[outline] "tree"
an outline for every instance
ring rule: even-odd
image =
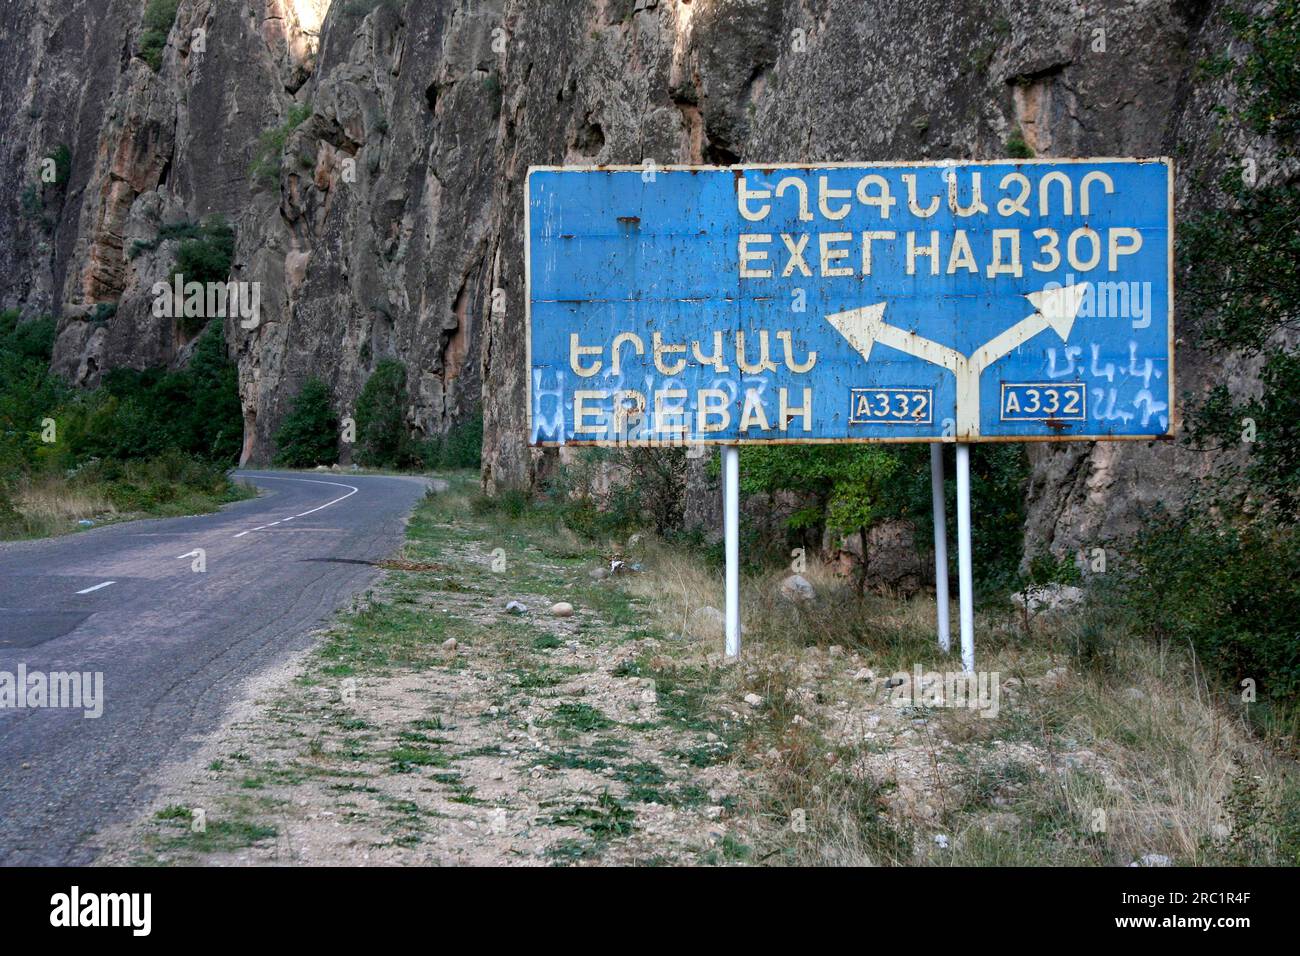
[[[339,420],[331,408],[329,389],[320,379],[312,378],[306,381],[296,397],[293,408],[283,421],[275,436],[277,448],[275,464],[287,467],[309,467],[336,462]]]
[[[406,371],[403,363],[389,359],[380,362],[366,383],[358,399],[356,416],[357,434],[357,461],[364,465],[382,467],[399,467],[407,462],[410,452],[410,444],[405,418],[407,402]]]
[[[886,484],[898,467],[898,458],[878,446],[845,444],[804,446],[762,445],[741,449],[741,492],[747,494],[791,491],[807,496],[807,503],[791,515],[787,522],[790,530],[799,532],[825,527],[839,534],[860,534],[865,556],[867,530],[888,511]],[[865,583],[865,564],[858,582],[860,589]]]
[[[149,0],[144,13],[143,27],[138,54],[156,74],[160,68],[168,36],[174,24],[179,6],[179,0]]]

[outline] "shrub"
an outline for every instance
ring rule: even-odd
[[[218,215],[209,218],[198,228],[197,233],[183,240],[178,249],[172,271],[174,276],[181,278],[183,282],[224,283],[228,280],[233,263],[235,248],[235,231],[224,218]],[[193,333],[203,328],[209,320],[217,316],[181,316],[178,320],[183,330]]]
[[[24,523],[22,515],[15,508],[5,484],[0,483],[0,539],[6,539],[19,536],[24,529]]]
[[[188,367],[178,371],[115,369],[105,374],[99,391],[80,395],[60,412],[60,426],[66,437],[66,445],[75,461],[93,457],[127,460],[159,455],[170,449],[228,466],[237,463],[242,448],[243,424],[235,366],[227,359],[221,324],[213,321],[200,338]]]
[[[546,481],[546,490],[565,525],[575,532],[592,539],[623,536],[642,528],[652,528],[662,536],[681,527],[685,495],[685,448],[583,448],[569,463],[558,468]]]
[[[842,533],[862,532],[880,518],[884,484],[897,468],[897,460],[890,452],[877,446],[844,444],[803,446],[781,445],[744,447],[741,452],[741,492],[747,494],[793,491],[808,495],[808,503],[793,514],[788,523],[792,530],[827,527]]]
[[[199,234],[184,240],[178,249],[173,272],[183,277],[185,281],[223,283],[228,279],[233,262],[235,247],[235,233],[229,223],[221,216],[213,216],[200,227]]]
[[[52,185],[56,188],[61,189],[66,186],[71,177],[72,163],[71,149],[65,144],[60,144],[45,158],[53,160],[55,169],[55,178]]]
[[[424,442],[418,452],[419,463],[426,469],[455,469],[480,468],[483,431],[483,419],[481,414],[477,414],[469,419],[450,428],[446,434]]]
[[[277,448],[275,464],[287,467],[311,467],[336,461],[339,421],[331,407],[329,390],[321,380],[312,377],[303,386],[296,398],[293,408],[280,425],[275,437]]]
[[[40,439],[41,422],[48,417],[58,418],[57,411],[67,399],[69,391],[62,381],[50,374],[48,368],[55,336],[55,322],[49,318],[18,322],[18,311],[0,312],[0,481],[21,472],[34,461],[43,445]]]
[[[138,54],[156,74],[161,67],[162,59],[168,37],[175,22],[180,0],[149,0],[145,10]]]
[[[5,354],[13,357],[20,361],[48,364],[52,357],[57,324],[54,319],[47,317],[19,323],[16,309],[0,314],[0,338]]]
[[[197,492],[220,497],[226,493],[227,480],[224,468],[211,462],[201,461],[176,449],[168,449],[156,457],[132,462],[99,462],[83,471],[84,480],[106,481],[109,499],[118,510],[128,512],[153,510]]]
[[[1123,601],[1141,632],[1159,640],[1172,640],[1193,646],[1206,669],[1235,688],[1248,677],[1256,682],[1261,702],[1288,705],[1300,690],[1300,633],[1294,609],[1300,605],[1300,539],[1291,529],[1259,517],[1230,526],[1192,508],[1178,517],[1159,512],[1151,515],[1131,554],[1133,564],[1121,579]]]
[[[71,389],[49,369],[57,324],[49,318],[19,323],[18,311],[0,312],[0,537],[21,537],[67,530],[66,509],[71,501],[78,508],[88,501],[104,501],[123,511],[144,511],[154,514],[186,514],[209,509],[241,495],[223,474],[237,460],[242,447],[243,425],[235,368],[227,356],[220,323],[211,323],[196,344],[188,366],[182,369],[113,370],[105,374],[99,389]],[[28,508],[32,500],[55,505],[56,521],[42,507]],[[26,510],[19,514],[12,501],[20,492]]]
[[[365,384],[358,399],[356,412],[357,438],[356,458],[360,464],[378,467],[399,467],[409,462],[411,449],[405,415],[407,403],[406,370],[402,363],[389,359],[380,362]]]
[[[929,554],[933,539],[929,448],[923,444],[893,447],[841,444],[748,446],[741,451],[741,494],[791,492],[802,495],[805,503],[791,515],[788,525],[793,537],[785,543],[819,547],[824,528],[840,534],[862,533],[880,521],[899,517],[914,523],[917,550]],[[1022,446],[1010,443],[976,444],[971,451],[971,490],[974,531],[972,544],[975,584],[986,597],[1003,593],[1017,584],[1017,571],[1024,549],[1025,489],[1029,475],[1028,459]],[[950,536],[956,504],[956,487],[953,454],[947,453],[945,494]],[[956,560],[955,548],[950,548],[950,559]]]
[[[1033,150],[1027,143],[1021,130],[1017,128],[1007,139],[1005,148],[1008,158],[1019,159],[1033,158],[1035,154]]]
[[[291,133],[311,116],[313,107],[308,103],[291,105],[284,123],[263,132],[259,139],[249,171],[253,186],[271,188],[277,186],[282,169],[282,153]]]
[[[175,223],[163,224],[153,239],[147,240],[134,240],[128,252],[128,258],[134,259],[144,252],[150,252],[158,249],[163,242],[172,239],[184,240],[188,239],[201,238],[204,234],[202,224],[186,221]]]

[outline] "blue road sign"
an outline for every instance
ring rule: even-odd
[[[1172,331],[1172,163],[1168,160],[1099,159],[804,166],[536,168],[529,172],[526,203],[530,441],[539,445],[738,442],[1082,440],[1169,436],[1175,427]]]

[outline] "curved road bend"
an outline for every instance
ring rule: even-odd
[[[217,726],[245,680],[309,644],[309,632],[377,576],[370,562],[389,558],[402,540],[406,518],[429,484],[425,479],[336,473],[237,472],[264,492],[260,498],[236,503],[213,515],[129,522],[53,539],[0,544],[0,672],[96,672],[104,673],[103,715],[86,720],[82,710],[0,708],[0,865],[81,864],[92,862],[98,849],[87,842],[102,826],[134,814],[151,796],[137,787],[167,761],[184,758]],[[195,549],[205,551],[206,572],[192,571]]]

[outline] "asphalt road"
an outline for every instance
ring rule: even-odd
[[[0,708],[0,865],[88,864],[98,852],[91,837],[103,826],[136,813],[151,797],[146,780],[164,763],[189,755],[203,736],[215,729],[247,679],[310,643],[310,631],[377,576],[371,562],[392,556],[402,538],[406,517],[428,486],[422,479],[333,473],[239,472],[265,493],[212,515],[122,523],[48,540],[0,544],[0,672],[103,672],[103,715],[89,720],[81,709]],[[195,549],[205,552],[206,571],[194,571]]]

